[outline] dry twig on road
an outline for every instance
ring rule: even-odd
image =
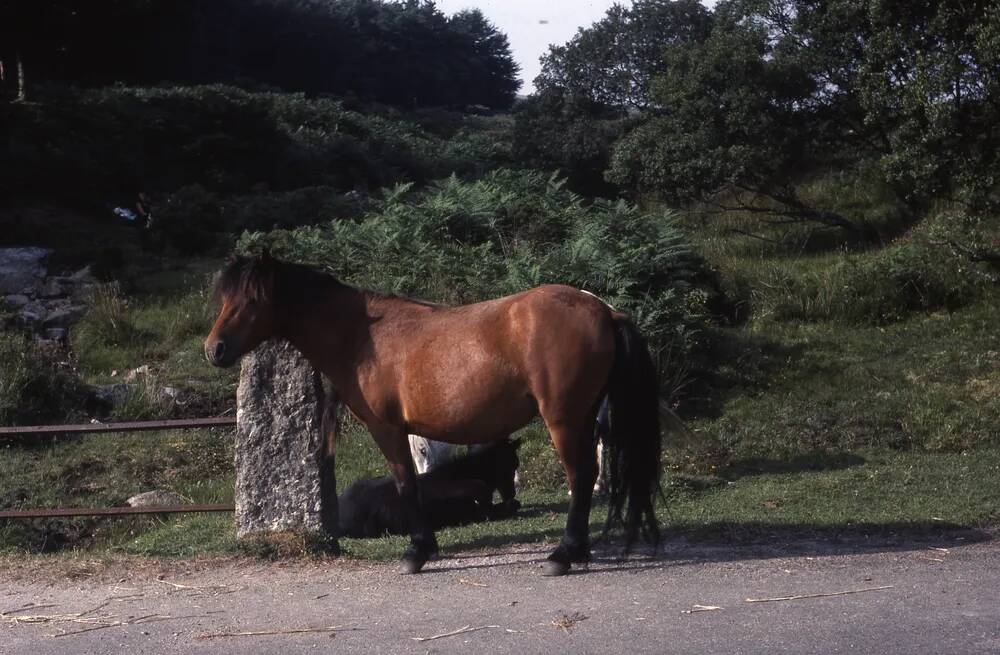
[[[691,614],[695,613],[720,610],[724,608],[717,606],[704,605],[694,604],[691,609],[687,610],[682,610],[681,613],[686,614]]]
[[[337,626],[319,628],[304,628],[281,630],[248,631],[241,632],[219,633],[197,635],[195,638],[201,640],[219,638],[257,636],[286,635],[309,633],[320,633],[327,632],[336,634],[340,632],[361,630],[360,628]]]
[[[440,634],[428,637],[411,637],[412,640],[420,642],[430,641],[469,633],[486,629],[497,629],[502,627],[498,625],[489,625],[474,627],[468,625],[454,631]]]
[[[30,603],[24,606],[0,612],[0,619],[13,618],[11,615],[30,610],[35,610],[43,608],[57,607],[55,604],[50,604],[36,605]]]
[[[787,601],[814,598],[837,596],[889,589],[893,587],[893,585],[882,586],[835,592],[810,594],[783,597],[763,598],[747,598],[744,602],[753,603],[768,602]]]

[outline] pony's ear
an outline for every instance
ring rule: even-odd
[[[515,451],[521,447],[523,440],[522,438],[517,438],[515,439],[511,439],[510,442],[512,446]]]

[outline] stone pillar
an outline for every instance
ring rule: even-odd
[[[333,430],[333,425],[323,426],[325,399],[321,376],[296,349],[286,342],[272,340],[260,346],[243,360],[237,396],[237,430],[235,452],[235,518],[237,539],[267,539],[271,536],[294,534],[310,541],[325,542],[336,549],[337,504],[332,451],[327,453],[326,429]]]

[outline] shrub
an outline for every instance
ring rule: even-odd
[[[710,320],[721,297],[713,272],[689,246],[670,212],[647,212],[626,203],[603,201],[589,204],[566,189],[564,181],[538,173],[498,170],[473,183],[447,178],[418,193],[405,185],[386,192],[375,208],[358,221],[340,221],[289,231],[243,234],[237,249],[250,252],[266,246],[281,257],[324,267],[347,281],[377,290],[449,303],[475,302],[547,283],[564,283],[591,291],[624,312],[630,312],[657,350],[682,359],[698,352],[704,324]]]
[[[995,233],[986,230],[981,220],[948,212],[942,212],[920,224],[896,242],[880,250],[838,257],[831,266],[817,266],[804,272],[793,273],[779,268],[764,277],[758,299],[780,320],[832,320],[862,324],[886,324],[903,320],[915,312],[953,311],[974,301],[996,282],[996,270],[987,263],[968,256],[996,238]]]
[[[605,180],[604,172],[609,168],[612,145],[623,135],[627,126],[620,114],[560,89],[549,89],[527,99],[518,108],[512,133],[513,153],[519,163],[541,169],[558,169],[567,177],[570,188],[584,195],[613,197],[618,195],[619,189]]]
[[[67,408],[79,405],[85,394],[84,387],[75,374],[66,364],[61,364],[53,353],[41,349],[33,340],[18,334],[0,333],[0,425],[25,425],[52,422],[70,418]]]
[[[321,222],[332,217],[343,218],[356,218],[362,213],[364,198],[358,194],[344,194],[329,185],[303,188],[285,192],[264,192],[229,198],[225,201],[223,210],[228,228],[237,232],[244,230],[256,231],[282,228],[286,229]]]
[[[35,95],[35,102],[9,107],[10,129],[0,173],[21,196],[37,195],[85,206],[100,206],[116,197],[131,197],[139,191],[168,192],[197,184],[214,193],[242,193],[255,186],[280,192],[321,185],[336,189],[373,188],[408,180],[423,182],[455,172],[461,174],[478,170],[481,157],[501,157],[504,153],[464,132],[438,137],[392,112],[384,116],[371,109],[365,113],[349,110],[339,100],[269,92],[251,92],[224,85],[162,88],[107,88],[81,91],[52,89]]]

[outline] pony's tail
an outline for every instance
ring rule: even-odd
[[[634,324],[626,318],[615,317],[615,336],[616,354],[608,385],[610,408],[610,432],[607,444],[610,454],[608,459],[609,477],[609,508],[604,530],[605,535],[616,525],[624,525],[627,550],[641,531],[655,547],[660,539],[659,525],[654,511],[655,498],[660,495],[661,443],[658,406],[659,402],[658,377],[647,343]]]

